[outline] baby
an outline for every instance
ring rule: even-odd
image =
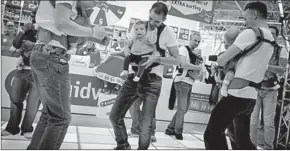
[[[223,69],[223,73],[225,73],[225,75],[222,84],[221,91],[221,95],[225,97],[228,95],[228,87],[230,83],[233,79],[234,77],[234,73],[236,62],[232,58]],[[234,42],[238,35],[239,35],[240,31],[238,28],[233,27],[229,29],[228,29],[224,36],[225,44],[225,49],[227,50]]]
[[[122,76],[126,75],[130,72],[128,72],[129,65],[130,63],[134,63],[138,64],[138,70],[133,80],[133,81],[138,82],[145,71],[146,65],[142,66],[148,59],[147,57],[145,58],[143,58],[143,56],[148,55],[159,55],[158,51],[156,51],[156,47],[155,44],[151,43],[146,35],[147,35],[147,22],[141,21],[137,21],[133,28],[133,35],[132,40],[129,44],[129,48],[131,48],[131,50],[129,50],[129,55],[125,57],[124,65],[123,66],[123,70],[121,74],[119,75]]]

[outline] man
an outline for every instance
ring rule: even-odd
[[[216,150],[221,149],[223,150],[228,149],[225,133],[226,128],[234,121],[234,127],[236,138],[236,143],[240,149],[248,150],[248,149],[252,150],[256,149],[250,139],[250,117],[254,107],[257,96],[257,92],[256,88],[258,88],[259,84],[263,79],[264,74],[267,69],[268,63],[274,51],[274,46],[271,44],[263,41],[261,45],[255,52],[241,58],[236,65],[234,78],[229,86],[228,92],[228,96],[221,99],[212,111],[211,116],[204,134],[204,140],[206,149],[214,149]],[[267,20],[267,8],[265,4],[261,2],[250,2],[245,6],[244,18],[247,26],[260,28],[264,34],[264,38],[270,41],[274,40],[268,27]],[[257,38],[255,32],[251,29],[246,29],[239,34],[234,43],[217,59],[218,65],[222,67],[226,65],[227,62],[238,54],[245,50],[247,47],[255,42]]]
[[[36,41],[36,30],[31,23],[24,24],[23,30],[18,33],[14,39],[12,44],[15,48],[20,49],[20,57],[17,63],[17,69],[12,83],[12,87],[10,95],[11,105],[10,112],[10,116],[6,128],[2,131],[1,136],[15,135],[21,132],[20,135],[23,135],[26,139],[31,139],[33,130],[33,126],[32,125],[38,110],[40,103],[39,96],[37,92],[36,84],[33,81],[29,63],[30,54],[32,50],[33,45]],[[23,103],[26,99],[26,108],[24,117],[22,121],[21,128],[19,126],[21,122],[23,109]]]
[[[253,143],[257,146],[258,144],[258,135],[259,117],[260,109],[264,110],[263,111],[262,118],[263,116],[264,129],[263,133],[264,139],[263,141],[264,143],[262,147],[267,150],[273,150],[274,148],[273,141],[274,143],[275,133],[275,127],[274,122],[277,99],[279,86],[277,73],[270,70],[267,70],[265,74],[264,78],[262,82],[262,86],[258,91],[258,97],[256,101],[256,104],[251,117],[251,139]],[[282,72],[286,70],[287,60],[287,51],[283,48],[277,45],[275,49],[272,57],[269,63],[270,65],[275,66],[278,68],[282,68]],[[273,36],[276,42],[279,32],[278,28],[274,26],[269,27]],[[285,72],[283,72],[279,74],[283,74]]]
[[[89,21],[87,16],[84,10],[95,5],[92,1],[41,1],[36,15],[36,22],[39,26],[38,31],[38,40],[33,49],[30,60],[34,80],[37,84],[38,94],[40,95],[43,106],[42,112],[31,141],[27,149],[32,150],[58,150],[62,144],[71,120],[71,112],[70,108],[71,104],[70,97],[70,80],[69,73],[68,56],[67,52],[68,48],[68,40],[67,35],[78,37],[94,37],[98,39],[103,39],[105,35],[105,31],[104,27],[88,27]],[[82,23],[76,23],[76,20],[82,20]]]
[[[137,99],[131,106],[129,109],[129,112],[131,116],[132,120],[132,124],[131,129],[128,133],[128,136],[134,137],[138,137],[140,133],[141,129],[141,121],[140,123],[141,116],[141,112],[140,107],[143,101],[142,99]],[[156,124],[156,122],[155,113],[154,116],[152,119],[152,125],[150,129],[151,138],[151,142],[156,142],[157,140],[155,136]]]
[[[151,121],[154,116],[157,104],[161,89],[163,70],[163,65],[159,65],[152,68],[150,73],[145,73],[140,79],[139,83],[133,81],[134,76],[134,72],[130,71],[128,76],[119,92],[114,104],[111,110],[110,115],[110,120],[113,126],[117,144],[116,150],[130,149],[131,147],[128,141],[128,137],[124,121],[124,117],[126,113],[134,101],[139,98],[143,98],[143,107],[141,113],[141,131],[139,137],[139,149],[144,150],[149,148],[150,142],[150,134],[149,132],[152,125]],[[180,64],[179,57],[178,48],[178,44],[173,31],[170,26],[165,26],[165,28],[163,23],[166,19],[167,14],[168,10],[165,4],[161,2],[156,2],[158,3],[154,3],[150,10],[147,36],[148,35],[154,42],[158,42],[156,46],[163,50],[167,50],[172,57],[166,57],[150,56],[147,62],[143,64],[149,66],[153,63],[157,62],[161,64],[176,65]],[[163,26],[164,27],[158,40],[157,38],[158,28]]]
[[[4,36],[1,37],[2,44],[1,45],[1,51],[14,51],[17,49],[13,47],[12,42],[17,33],[15,27],[14,23],[12,22],[7,22],[6,27],[6,33],[2,35]]]
[[[176,139],[181,140],[183,140],[183,134],[182,136],[183,131],[184,117],[188,110],[190,105],[190,101],[192,90],[192,86],[197,78],[196,76],[194,80],[192,77],[187,76],[188,72],[188,70],[195,70],[197,74],[201,71],[202,65],[203,64],[198,64],[200,65],[196,65],[200,68],[196,70],[195,66],[193,69],[189,68],[181,68],[183,71],[175,77],[174,84],[176,93],[177,103],[177,110],[172,119],[165,132],[165,134],[170,135],[175,135]],[[190,63],[192,57],[200,56],[201,58],[200,52],[201,54],[200,49],[196,49],[198,46],[201,40],[200,33],[195,33],[197,34],[192,34],[190,37],[190,41],[188,46],[182,46],[179,51],[180,57],[180,59],[184,60],[188,63]],[[193,55],[191,56],[189,52],[190,51],[191,51]],[[198,76],[199,74],[195,75]]]

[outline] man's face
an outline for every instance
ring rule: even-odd
[[[13,25],[9,25],[8,24],[7,29],[8,34],[13,34],[14,32],[14,26]]]
[[[190,44],[191,48],[193,48],[193,49],[199,46],[201,39],[202,38],[198,35],[193,35],[192,37],[191,35]]]
[[[248,26],[249,28],[249,26],[253,26],[255,22],[255,18],[254,14],[255,12],[251,10],[247,9],[244,13],[243,16],[244,14],[244,19],[247,27]]]
[[[153,8],[150,12],[149,17],[149,21],[151,29],[153,29],[159,27],[166,19],[163,15],[162,13],[159,15],[154,12],[154,10]]]
[[[277,38],[276,33],[276,30],[272,28],[270,28],[271,33],[276,41]]]

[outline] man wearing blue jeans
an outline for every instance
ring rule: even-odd
[[[273,68],[268,63],[270,60],[274,50],[273,43],[262,42],[261,46],[252,53],[242,57],[238,62],[235,68],[235,73],[234,78],[228,88],[228,96],[221,99],[212,111],[209,121],[204,134],[204,139],[206,150],[227,150],[228,148],[225,133],[226,128],[234,121],[235,140],[238,148],[244,150],[252,150],[256,149],[255,145],[251,142],[250,135],[250,117],[255,105],[255,101],[258,93],[256,89],[262,80],[267,68]],[[265,4],[261,2],[250,2],[245,7],[244,18],[247,26],[259,28],[262,32],[265,39],[272,42],[275,41],[268,27],[267,20],[267,8]],[[217,58],[218,65],[222,67],[226,65],[228,61],[235,57],[238,54],[242,52],[249,46],[255,43],[257,38],[255,32],[251,29],[246,29],[241,32],[234,42],[222,55]]]
[[[124,121],[124,117],[126,113],[135,100],[139,98],[143,98],[143,107],[141,113],[141,131],[139,137],[139,145],[138,149],[143,150],[147,150],[150,144],[150,130],[152,126],[152,119],[154,116],[162,85],[163,65],[158,65],[152,68],[150,72],[145,73],[140,79],[139,83],[133,81],[134,76],[134,72],[130,71],[128,76],[119,92],[114,104],[111,110],[110,115],[110,120],[114,129],[117,145],[116,150],[121,150],[132,149],[128,141],[128,137],[126,127]],[[168,7],[161,2],[154,3],[150,10],[147,36],[149,36],[153,43],[156,43],[157,49],[170,52],[168,53],[173,57],[166,57],[150,56],[148,60],[145,65],[149,66],[154,62],[162,64],[174,65],[178,65],[180,63],[178,49],[178,44],[173,31],[170,26],[166,26],[162,23],[166,20],[166,16],[168,12]],[[160,27],[164,27],[161,33],[159,39],[157,33],[160,32]]]
[[[258,144],[258,138],[259,114],[261,109],[263,110],[262,114],[262,118],[264,125],[263,127],[264,131],[263,145],[263,149],[268,149],[272,150],[274,149],[275,127],[274,121],[275,117],[276,108],[278,92],[279,87],[278,78],[278,74],[272,71],[268,70],[265,74],[265,76],[262,82],[262,86],[260,90],[259,88],[258,95],[258,97],[256,101],[256,104],[251,117],[251,139],[253,143],[257,146]],[[274,51],[273,55],[269,63],[271,65],[275,66],[284,70],[286,69],[287,61],[287,52],[284,48],[280,47],[277,46]],[[277,27],[273,26],[269,27],[274,38],[276,41],[278,34],[279,36],[279,31]],[[282,73],[279,74],[283,74],[283,71]]]
[[[86,9],[95,5],[92,1],[41,1],[36,15],[36,22],[39,26],[38,33],[38,40],[33,49],[30,60],[31,69],[33,74],[34,81],[36,82],[37,87],[43,106],[42,112],[31,141],[27,149],[30,150],[58,150],[62,144],[71,120],[71,113],[70,106],[71,108],[70,93],[70,82],[68,58],[68,53],[72,53],[69,48],[68,35],[75,37],[94,37],[98,39],[103,39],[105,35],[105,31],[104,27],[96,27],[92,28],[88,27],[89,21],[85,11]],[[82,20],[82,23],[76,23],[76,20]]]
[[[137,99],[131,106],[129,109],[129,112],[131,116],[132,120],[132,124],[130,132],[128,132],[128,136],[137,137],[139,136],[141,130],[140,126],[141,127],[140,121],[141,117],[141,112],[140,107],[143,101],[142,99]],[[150,130],[151,136],[151,142],[156,142],[157,140],[155,136],[156,124],[156,122],[155,113],[154,116],[152,119],[152,126]]]
[[[194,64],[191,65],[195,68],[186,68],[180,67],[182,70],[182,72],[179,72],[175,78],[174,83],[176,94],[177,103],[177,107],[176,112],[173,117],[165,132],[165,134],[170,135],[175,135],[175,138],[179,140],[183,140],[183,136],[182,134],[183,132],[184,118],[189,108],[190,104],[190,100],[192,92],[192,86],[194,83],[196,79],[192,79],[194,78],[188,76],[188,71],[190,70],[195,72],[192,73],[195,73],[195,78],[198,78],[200,72],[202,67],[202,63],[198,64],[200,65]],[[190,35],[190,40],[189,44],[186,49],[186,47],[185,46],[181,47],[179,51],[181,59],[186,61],[186,62],[190,63],[191,59],[189,58],[194,58],[194,55],[199,56],[201,57],[201,53],[200,49],[196,49],[200,43],[201,37],[199,33],[195,33],[195,34]],[[193,54],[192,57],[187,49],[188,47]]]

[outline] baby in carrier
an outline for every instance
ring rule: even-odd
[[[143,58],[143,56],[148,55],[159,55],[158,51],[156,51],[156,47],[154,43],[150,42],[147,36],[147,22],[141,21],[137,21],[133,28],[133,38],[129,45],[129,48],[131,48],[129,51],[130,54],[129,55],[125,57],[124,65],[123,66],[123,70],[120,75],[121,76],[127,75],[129,73],[128,71],[129,65],[130,63],[134,63],[138,64],[138,70],[133,80],[134,81],[136,82],[139,81],[145,71],[146,65],[142,66],[148,59],[147,57],[145,58]]]
[[[237,61],[236,61],[233,59],[231,59],[223,69],[222,73],[223,72],[224,74],[225,72],[224,79],[222,75],[221,78],[223,78],[222,86],[220,91],[222,96],[226,97],[228,94],[228,87],[232,80],[233,80],[235,72],[235,68]],[[233,27],[233,28],[228,29],[224,36],[225,44],[225,49],[227,50],[234,42],[237,37],[241,31],[237,28]],[[221,55],[220,53],[219,55]]]

